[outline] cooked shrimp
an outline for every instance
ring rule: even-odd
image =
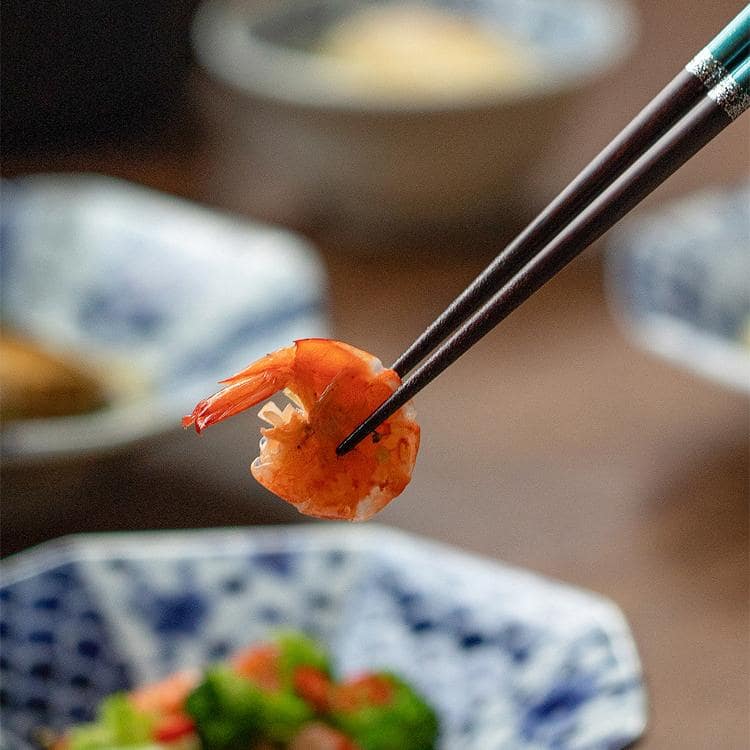
[[[373,434],[344,456],[336,455],[336,446],[399,386],[401,380],[394,370],[387,369],[372,355],[344,343],[323,339],[304,339],[264,357],[225,381],[225,388],[197,405],[191,414],[183,419],[183,427],[194,425],[197,432],[263,401],[282,389],[291,402],[281,409],[271,401],[260,410],[259,416],[271,426],[261,429],[260,454],[251,465],[252,475],[263,485],[303,513],[329,519],[364,520],[371,517],[402,492],[410,480],[419,445],[420,431],[412,405],[407,403],[381,425]]]

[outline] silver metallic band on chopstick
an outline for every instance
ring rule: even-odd
[[[728,72],[723,64],[714,57],[708,48],[704,48],[685,66],[686,70],[696,76],[704,85],[708,89],[712,89],[720,80],[726,76]]]
[[[715,101],[718,105],[722,107],[730,119],[734,120],[750,107],[750,96],[742,88],[731,74],[727,74],[720,82],[709,91],[708,97]]]

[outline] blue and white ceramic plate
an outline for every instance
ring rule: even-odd
[[[105,694],[165,675],[173,670],[216,660],[282,626],[300,628],[328,644],[342,674],[380,667],[395,670],[414,683],[438,709],[442,725],[441,750],[612,750],[625,747],[643,732],[646,712],[641,667],[630,632],[618,607],[601,597],[380,526],[311,525],[245,530],[79,536],[44,545],[5,562],[2,568],[2,724],[8,744],[21,744],[37,726],[58,728],[90,718],[94,706]]]
[[[750,209],[750,183],[735,189],[710,189],[673,203],[661,211],[632,219],[613,235],[608,260],[608,277],[610,298],[625,329],[641,345],[665,358],[719,383],[750,392]]]
[[[66,457],[100,452],[179,427],[180,417],[193,402],[206,395],[206,386],[295,338],[327,334],[323,303],[325,283],[322,265],[310,245],[290,232],[226,215],[122,181],[97,176],[42,175],[4,182],[1,233],[2,324],[69,358],[78,358],[99,373],[111,396],[108,407],[93,413],[73,417],[27,420],[4,426],[2,437],[3,458]]]

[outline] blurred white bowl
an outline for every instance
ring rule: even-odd
[[[390,96],[355,84],[342,61],[314,50],[324,31],[348,13],[374,3],[336,0],[287,0],[270,4],[239,0],[205,0],[194,21],[193,38],[198,60],[215,81],[206,99],[214,111],[216,133],[215,190],[231,206],[278,220],[307,225],[331,224],[377,234],[430,227],[430,232],[496,218],[500,209],[511,212],[523,199],[523,178],[554,137],[558,114],[575,92],[623,59],[633,41],[636,27],[629,5],[621,0],[431,0],[427,3],[478,24],[491,35],[501,35],[526,49],[544,73],[531,75],[520,84],[462,91],[459,86],[451,95]]]
[[[179,428],[181,416],[219,380],[267,352],[301,337],[328,333],[323,304],[325,285],[322,267],[309,244],[287,231],[235,219],[178,199],[117,180],[91,176],[36,176],[3,183],[2,254],[2,324],[51,351],[68,355],[95,368],[113,388],[106,407],[81,415],[9,422],[1,431],[3,465],[52,458],[64,461],[100,454]]]

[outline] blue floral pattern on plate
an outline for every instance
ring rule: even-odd
[[[284,625],[302,629],[327,643],[344,674],[376,666],[393,669],[415,683],[439,709],[442,725],[440,747],[449,750],[517,750],[621,748],[638,738],[645,725],[645,699],[640,662],[623,616],[613,604],[600,597],[387,528],[314,524],[265,529],[72,537],[20,555],[3,565],[2,602],[2,724],[9,737],[27,737],[36,726],[60,727],[89,716],[98,699],[111,690],[155,679],[181,667],[197,666],[220,658]]]

